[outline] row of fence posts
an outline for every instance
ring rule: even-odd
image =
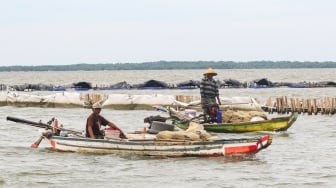
[[[200,100],[200,97],[198,96],[191,96],[177,95],[175,98],[176,100],[181,102],[188,103],[195,101]]]
[[[266,103],[266,107],[264,110],[269,112],[270,113],[276,112],[279,113],[298,112],[299,114],[303,113],[307,113],[309,115],[316,114],[314,115],[321,114],[326,114],[326,115],[330,114],[332,115],[336,113],[336,97],[332,97],[312,98],[307,99],[299,98],[289,98],[289,99],[285,96],[281,97],[277,97],[274,102],[273,102],[271,98],[268,99]]]
[[[106,100],[107,98],[107,96],[96,93],[87,93],[83,95],[82,94],[81,99],[84,100],[84,105],[87,107],[91,107],[93,104],[102,100]]]
[[[303,113],[307,113],[309,115],[316,114],[314,115],[321,114],[330,114],[332,115],[336,113],[336,97],[309,98],[308,99],[298,98],[289,98],[286,96],[281,96],[283,97],[278,97],[273,101],[271,97],[267,99],[266,106],[264,106],[264,110],[270,113],[275,113],[273,112],[281,113],[298,112],[299,114]],[[103,96],[99,94],[87,94],[82,97],[86,106],[90,106],[96,102],[106,98],[108,96]],[[191,96],[177,95],[176,100],[187,103],[198,100],[201,98],[198,96]]]

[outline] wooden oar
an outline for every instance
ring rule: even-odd
[[[40,144],[44,137],[45,136],[41,135],[38,140],[35,141],[31,146],[31,148],[38,148],[39,144]]]
[[[13,122],[26,124],[36,127],[48,129],[52,129],[57,128],[58,130],[62,130],[67,131],[70,133],[75,134],[77,136],[81,136],[81,132],[67,129],[60,127],[54,127],[48,124],[47,124],[40,122],[36,122],[32,121],[19,118],[8,116],[5,118],[10,121],[14,121]]]
[[[42,128],[49,129],[53,127],[50,125],[39,122],[34,122],[18,118],[8,116],[7,119],[8,120],[13,121],[18,123],[22,123],[37,127]],[[40,144],[44,137],[42,134],[31,146],[33,148],[38,148],[39,144]]]
[[[45,124],[41,122],[35,122],[19,118],[8,116],[5,118],[10,121],[14,121],[13,122],[26,124],[36,127],[48,129],[52,129],[53,127],[51,125]]]

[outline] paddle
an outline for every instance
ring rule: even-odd
[[[8,116],[5,118],[10,121],[14,121],[13,122],[26,124],[36,127],[48,129],[52,129],[53,127],[51,125],[45,124],[41,122],[35,122],[19,118]]]
[[[38,148],[39,144],[40,144],[44,137],[45,136],[41,135],[38,140],[35,141],[31,146],[31,148]]]
[[[12,121],[19,123],[29,124],[29,125],[41,128],[50,129],[53,127],[50,125],[39,122],[34,122],[18,118],[8,116],[6,119]],[[40,144],[44,137],[42,134],[31,146],[33,148],[38,148],[39,144]]]
[[[32,121],[19,118],[8,116],[5,118],[10,121],[14,121],[13,122],[26,124],[36,127],[48,129],[52,129],[57,128],[55,129],[61,130],[68,131],[68,132],[76,135],[77,136],[81,136],[82,138],[81,132],[67,129],[60,127],[54,127],[48,124],[43,123],[40,121],[41,122],[36,122]]]
[[[43,123],[40,121],[41,122],[36,122],[19,118],[8,116],[5,118],[10,121],[13,121],[17,123],[21,123],[30,125],[36,127],[48,129],[54,129],[66,131],[75,135],[79,137],[84,137],[81,132],[68,129],[66,129],[62,127],[55,127],[48,124]],[[41,142],[44,136],[43,135],[41,139],[40,137],[36,142],[31,145],[31,147],[35,147],[34,148],[38,147],[39,143]],[[122,131],[122,137],[127,139],[127,137]]]

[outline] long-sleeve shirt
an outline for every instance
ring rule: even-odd
[[[210,80],[206,78],[203,78],[200,85],[200,90],[201,98],[216,98],[214,97],[219,96],[219,92],[217,84],[215,80]]]

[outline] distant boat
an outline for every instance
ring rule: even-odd
[[[77,91],[86,91],[92,89],[91,83],[87,82],[77,82],[79,83],[74,83],[72,88],[76,90]]]
[[[176,85],[176,89],[198,89],[200,87],[200,83],[199,81],[189,80],[187,81],[186,81],[179,83]]]
[[[255,80],[247,87],[252,88],[273,88],[274,86],[274,84],[270,81],[265,78],[263,78],[261,79]]]
[[[133,88],[146,90],[147,89],[151,90],[158,89],[168,89],[169,87],[167,83],[160,81],[154,80],[150,80],[142,84],[134,85]]]

